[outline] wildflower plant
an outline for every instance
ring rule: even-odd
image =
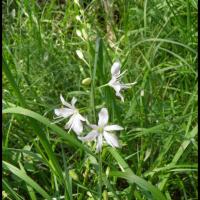
[[[60,99],[62,103],[65,107],[63,108],[55,109],[54,112],[58,119],[61,118],[63,119],[70,118],[68,122],[66,123],[65,128],[66,129],[73,130],[77,135],[79,140],[86,142],[92,141],[96,140],[96,152],[101,152],[104,141],[109,145],[113,147],[120,147],[119,142],[117,136],[112,132],[124,130],[121,126],[117,125],[108,125],[109,116],[107,108],[102,108],[99,113],[98,116],[99,117],[98,121],[98,125],[88,123],[88,121],[80,114],[78,109],[75,106],[75,102],[76,104],[77,100],[74,96],[71,101],[71,104],[65,101],[62,95],[60,95]],[[136,82],[124,84],[125,83],[120,83],[120,78],[124,75],[125,71],[122,73],[120,73],[121,64],[119,61],[115,61],[111,68],[111,73],[112,77],[111,80],[106,84],[102,86],[108,86],[113,87],[115,91],[117,96],[121,98],[122,102],[124,102],[124,98],[120,92],[121,90],[126,88],[130,88],[131,86],[136,84]],[[88,126],[93,129],[85,136],[80,136],[83,131],[83,126],[82,122],[85,122],[86,121]],[[100,88],[102,87],[101,85]]]
[[[60,118],[63,119],[69,118],[69,120],[66,124],[64,128],[70,130],[67,132],[74,131],[79,139],[83,142],[87,142],[96,141],[96,151],[99,155],[99,179],[100,195],[102,192],[102,158],[101,151],[102,153],[103,144],[107,144],[113,148],[119,148],[120,144],[119,140],[115,133],[117,131],[121,131],[124,129],[120,125],[112,124],[108,124],[109,119],[109,115],[108,110],[106,107],[101,108],[100,112],[98,114],[98,123],[96,124],[91,123],[84,117],[80,114],[78,109],[74,106],[77,100],[74,96],[71,101],[71,104],[65,101],[62,95],[60,95],[60,99],[64,107],[64,108],[55,109],[54,112],[58,119]],[[112,87],[115,91],[117,97],[120,97],[122,102],[124,102],[124,98],[121,93],[122,89],[130,88],[131,86],[136,84],[136,82],[132,83],[125,84],[120,82],[120,78],[124,75],[125,71],[122,73],[120,72],[121,64],[118,60],[112,66],[110,71],[112,77],[110,81],[106,84],[99,87],[100,88],[107,86]],[[83,132],[84,128],[82,122],[86,122],[85,126],[87,126],[92,129],[87,135],[83,136],[82,132]],[[87,78],[82,81],[82,85],[88,85],[84,83],[92,80],[91,78]]]

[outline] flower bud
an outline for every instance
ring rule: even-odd
[[[82,34],[80,30],[76,30],[76,33],[78,37],[82,38]]]
[[[72,170],[69,170],[69,174],[72,179],[78,181],[79,179],[78,175],[77,174],[74,169],[70,169]]]
[[[84,60],[84,58],[83,54],[81,50],[76,50],[76,53],[79,58],[83,60]]]
[[[88,38],[88,36],[85,30],[85,29],[80,30],[82,31],[83,38],[87,40]]]
[[[87,86],[90,85],[91,81],[91,78],[86,78],[82,80],[82,84]]]
[[[103,200],[108,200],[108,193],[105,189],[103,192]]]
[[[78,15],[77,14],[76,19],[77,21],[81,21],[81,17]]]
[[[140,96],[144,96],[144,90],[141,90],[140,95]]]

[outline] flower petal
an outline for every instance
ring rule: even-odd
[[[86,119],[86,124],[91,128],[94,130],[97,130],[98,128],[98,126],[94,124],[90,124],[90,123],[86,117],[85,121]]]
[[[132,88],[130,87],[134,85],[138,82],[132,82],[134,83],[121,84],[121,86],[123,89],[130,88]]]
[[[75,102],[76,104],[77,100],[74,96],[71,101],[72,106],[75,107]]]
[[[116,96],[120,97],[122,102],[124,102],[124,98],[120,92],[116,92]]]
[[[80,140],[89,142],[90,141],[94,140],[98,135],[98,132],[96,130],[92,130],[92,131],[88,133],[89,134],[84,137],[78,137]]]
[[[122,127],[118,125],[109,125],[103,128],[105,129],[103,130],[108,131],[118,131],[123,130],[123,127]]]
[[[122,84],[118,83],[120,82],[118,81],[116,82],[111,86],[114,88],[114,89],[116,93],[116,96],[120,97],[122,102],[124,102],[124,99],[121,93],[120,92],[121,88],[122,90]]]
[[[112,76],[118,76],[120,74],[120,70],[121,64],[119,61],[118,61],[114,62],[114,63],[111,68],[111,72]]]
[[[98,126],[102,127],[106,125],[108,122],[108,117],[109,119],[108,112],[107,108],[102,108],[100,112],[99,113],[99,117]]]
[[[116,96],[120,97],[123,103],[124,101],[124,99],[121,93],[120,94],[120,90],[123,88],[123,84],[120,84],[118,80],[113,78],[113,80],[112,78],[108,85],[112,87],[115,91],[116,92]]]
[[[60,93],[60,99],[63,105],[67,106],[67,107],[72,109],[72,107],[69,103],[65,101],[62,95]]]
[[[103,134],[106,141],[110,146],[115,147],[120,147],[117,137],[113,134],[109,133],[105,131],[104,130]]]
[[[55,109],[54,112],[57,116],[66,118],[73,114],[73,110],[71,109],[65,108],[61,108],[59,109]]]
[[[79,114],[77,114],[80,120],[82,121],[86,121],[86,120],[83,116],[78,113]]]
[[[98,138],[97,139],[97,143],[96,150],[97,152],[101,152],[102,151],[103,139],[102,134],[99,134]]]
[[[66,123],[64,128],[67,129],[71,129],[73,124],[74,117],[72,115],[67,123]]]
[[[113,87],[113,85],[115,85],[118,80],[117,81],[116,77],[112,77],[112,78],[108,83],[109,86]]]
[[[121,88],[121,83],[120,85],[119,81],[116,80],[115,82],[113,79],[109,82],[109,86],[113,87],[113,88],[116,92],[120,92]]]
[[[75,116],[73,122],[72,126],[72,130],[78,135],[80,135],[80,132],[81,134],[83,130],[83,126],[81,121],[78,116]]]
[[[83,130],[83,126],[81,121],[78,115],[76,114],[74,114],[69,120],[67,124],[66,122],[65,129],[72,129],[77,135],[81,135],[80,134]]]
[[[97,130],[98,128],[98,126],[94,124],[88,124],[88,126],[94,130]]]

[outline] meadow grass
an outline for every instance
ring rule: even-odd
[[[6,0],[2,2],[3,8],[3,135],[2,145],[3,157],[3,189],[2,194],[4,199],[64,199],[69,200],[73,199],[84,200],[100,199],[137,200],[147,199],[158,200],[198,200],[197,184],[197,85],[197,1],[193,0],[138,1],[124,0],[81,0],[56,1],[28,0]],[[100,157],[95,152],[94,143],[82,143],[72,131],[68,132],[64,127],[66,120],[55,124],[54,109],[61,107],[60,94],[64,96],[69,102],[74,95],[78,100],[77,105],[82,115],[86,116],[91,123],[97,123],[99,110],[103,107],[108,108],[111,124],[118,124],[125,129],[117,134],[121,144],[121,149],[115,149],[105,145]],[[113,89],[109,87],[101,87],[111,79],[110,70],[113,63],[118,59],[122,64],[122,71],[127,70],[123,78],[124,83],[138,82],[131,88],[122,92],[125,98],[124,104],[117,98]],[[87,85],[81,82],[87,78],[91,78],[91,83]],[[84,128],[84,135],[89,132],[89,128]]]

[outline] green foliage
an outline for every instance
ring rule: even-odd
[[[21,1],[6,0],[2,2],[3,8],[3,136],[3,199],[76,199],[81,200],[112,199],[136,200],[147,199],[169,200],[174,199],[197,199],[197,59],[197,1],[193,0],[138,1],[122,0],[111,0],[99,1],[95,0],[57,1],[29,0]],[[74,95],[78,100],[77,105],[82,115],[86,116],[90,122],[96,123],[100,108],[107,107],[109,111],[109,122],[118,124],[125,129],[117,134],[122,147],[120,149],[104,148],[102,154],[102,169],[98,162],[98,157],[95,153],[94,143],[83,143],[79,141],[72,131],[68,133],[64,128],[66,121],[62,121],[55,125],[54,109],[60,107],[60,93],[69,101]],[[116,97],[113,89],[109,87],[101,87],[111,79],[110,70],[113,63],[118,58],[122,64],[122,71],[127,70],[123,78],[124,83],[138,82],[132,88],[122,91],[126,101],[123,103]],[[90,130],[86,128],[83,134],[87,134]],[[101,172],[99,177],[99,168]]]

